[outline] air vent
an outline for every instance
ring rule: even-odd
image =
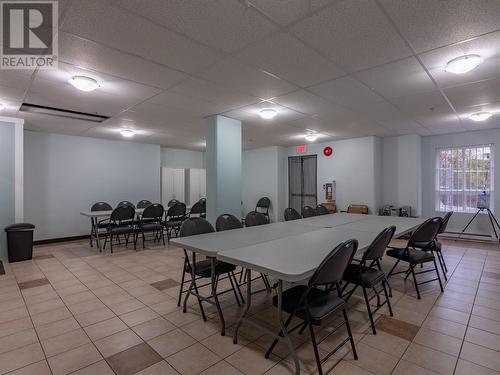
[[[59,117],[66,118],[95,122],[100,123],[110,118],[110,117],[94,114],[75,111],[57,108],[26,103],[23,103],[20,109],[21,112],[25,112],[32,113],[41,114]]]

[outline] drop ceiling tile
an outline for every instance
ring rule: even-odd
[[[485,128],[493,128],[500,127],[500,102],[474,106],[458,106],[456,109],[462,122],[462,125],[468,130],[475,130]],[[474,113],[481,112],[485,112],[485,111],[494,114],[489,119],[483,122],[475,122],[469,119],[469,116]]]
[[[32,70],[0,70],[0,86],[24,90],[28,88],[31,80],[31,76],[33,72]]]
[[[448,0],[444,1],[424,0],[382,0],[381,2],[401,31],[408,39],[417,52],[421,52],[465,40],[482,34],[500,29],[500,2],[495,0]]]
[[[230,111],[224,113],[224,116],[230,117],[244,121],[262,124],[277,123],[291,121],[304,117],[307,115],[282,106],[272,102],[261,102],[259,103],[243,107]],[[278,113],[274,119],[268,120],[261,118],[259,114],[260,110],[265,109],[273,109]]]
[[[212,63],[221,57],[217,52],[178,34],[168,30],[143,18],[111,5],[109,1],[87,0],[72,3],[67,13],[64,23],[60,26],[61,30],[103,44],[108,47],[112,47],[139,57],[151,60],[188,73],[196,72]],[[145,5],[148,2],[140,2]]]
[[[23,112],[19,112],[18,117],[25,119],[25,129],[44,132],[71,135],[80,135],[87,130],[97,125],[97,123],[93,122],[79,120],[66,118],[62,118],[54,116],[38,114]]]
[[[259,101],[258,98],[242,93],[227,89],[208,81],[193,77],[170,89],[170,91],[176,93],[186,96],[215,103],[223,107],[225,111],[245,106]]]
[[[456,131],[461,131],[465,130],[463,123],[455,113],[450,110],[449,111],[434,113],[425,114],[425,115],[416,116],[415,119],[417,121],[432,132],[432,129],[442,127],[450,128],[454,127]]]
[[[161,89],[148,86],[112,76],[74,66],[66,63],[58,63],[58,69],[50,69],[37,71],[34,81],[35,83],[41,80],[45,80],[50,81],[55,84],[59,84],[62,87],[69,87],[76,92],[80,91],[68,84],[71,77],[81,75],[90,77],[94,79],[99,83],[100,87],[86,96],[90,97],[100,93],[106,93],[123,99],[128,103],[133,103],[139,100],[145,100],[161,92]]]
[[[25,92],[25,88],[6,86],[2,84],[0,84],[0,100],[2,103],[7,102],[22,102],[23,97]]]
[[[129,120],[138,124],[143,125],[147,124],[155,126],[163,126],[167,127],[172,126],[182,129],[184,123],[196,121],[200,119],[200,117],[188,111],[182,111],[148,103],[141,103],[120,115],[119,117],[125,120]]]
[[[444,91],[454,106],[472,106],[498,102],[500,101],[500,78],[457,86],[445,88]]]
[[[149,103],[164,106],[168,108],[191,112],[193,114],[203,117],[222,112],[225,107],[219,104],[200,99],[189,97],[170,91],[166,91],[153,97],[146,102]]]
[[[316,85],[309,88],[310,91],[339,105],[341,105],[354,110],[358,110],[364,108],[364,106],[382,101],[382,97],[352,77],[344,77]]]
[[[214,65],[198,74],[202,77],[223,87],[226,87],[236,91],[243,92],[263,99],[267,99],[296,90],[297,88],[283,80],[261,71],[243,64],[232,58],[230,58],[217,62]]]
[[[401,97],[389,100],[391,103],[404,113],[411,115],[417,115],[428,114],[434,112],[450,111],[450,107],[442,95],[439,91],[435,91],[428,93]]]
[[[146,1],[132,0],[113,1],[127,9],[154,20],[163,25],[186,35],[202,43],[227,52],[233,52],[277,30],[275,25],[251,7],[247,7],[241,0],[215,0],[193,1],[174,0],[170,1],[150,0]]]
[[[500,77],[500,31],[480,37],[468,41],[437,49],[420,55],[423,62],[431,74],[440,86],[443,87],[474,82],[493,78]],[[445,72],[446,63],[457,57],[470,54],[477,54],[484,58],[484,62],[475,69],[465,74],[456,74]]]
[[[391,61],[410,56],[411,52],[373,0],[352,0],[338,3],[294,25],[291,30],[294,34],[307,43],[328,56],[342,67],[351,72],[360,70],[375,66]]]
[[[271,1],[267,0],[250,0],[251,4],[276,22],[283,26],[287,25],[309,15],[313,12],[317,11],[323,7],[333,3],[336,0],[275,0]]]
[[[137,57],[76,36],[63,32],[59,32],[59,61],[78,67],[91,70],[148,85],[165,89],[179,82],[187,77],[187,75],[179,71],[168,68],[160,64]]]
[[[290,81],[302,87],[309,86],[345,75],[343,71],[333,63],[312,49],[308,47],[299,40],[285,33],[281,33],[251,45],[238,54],[239,58],[277,76]]]
[[[436,90],[436,87],[416,58],[412,57],[405,59],[390,63],[355,74],[361,81],[386,98],[392,98],[423,93]]]
[[[305,90],[299,90],[294,92],[274,98],[273,101],[279,104],[306,114],[319,116],[331,113],[342,108],[328,101],[323,98]]]

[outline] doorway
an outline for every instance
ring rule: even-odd
[[[308,205],[314,208],[317,204],[317,155],[309,155],[307,156],[296,156],[288,158],[289,193],[289,207],[296,209],[300,214],[302,207]]]

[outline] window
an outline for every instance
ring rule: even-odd
[[[494,171],[493,160],[493,144],[487,144],[483,145],[465,146],[440,149],[437,150],[436,164],[436,211],[473,212],[477,211],[478,194],[479,195],[485,192],[492,198],[494,197],[493,175]],[[490,209],[493,209],[493,203],[494,199],[490,199]]]

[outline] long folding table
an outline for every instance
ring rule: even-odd
[[[283,282],[296,282],[308,279],[326,256],[331,251],[340,243],[353,238],[358,240],[358,255],[364,251],[381,230],[391,225],[396,225],[395,237],[413,230],[422,223],[423,219],[351,214],[342,213],[319,216],[287,222],[283,222],[253,227],[173,239],[171,243],[193,252],[193,262],[197,253],[208,256],[212,261],[212,295],[202,299],[214,303],[208,299],[213,298],[217,307],[221,328],[221,335],[226,331],[222,311],[217,299],[215,272],[215,261],[220,260],[277,278],[278,317],[279,325],[284,337],[278,335],[246,317],[251,304],[251,279],[250,272],[246,271],[247,297],[244,310],[237,324],[234,340],[237,340],[238,329],[244,321],[274,336],[285,340],[295,364],[297,374],[300,373],[299,361],[289,335],[284,326],[281,306],[283,287]],[[190,294],[200,297],[197,291],[193,292],[191,288],[185,297],[185,307]]]

